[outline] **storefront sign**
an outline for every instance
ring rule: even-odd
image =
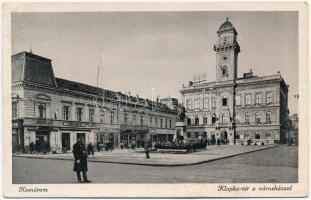
[[[63,125],[66,126],[81,127],[89,127],[94,125],[92,124],[91,124],[80,122],[63,122]]]

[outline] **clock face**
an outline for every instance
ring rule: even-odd
[[[229,54],[222,54],[221,57],[220,63],[221,61],[221,63],[225,63],[229,61]]]

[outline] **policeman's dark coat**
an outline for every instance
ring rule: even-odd
[[[74,144],[73,148],[74,160],[75,158],[74,166],[73,170],[77,172],[86,172],[88,171],[87,160],[87,153],[84,144],[80,144],[76,143],[77,144]],[[80,163],[77,163],[77,160],[80,160]]]

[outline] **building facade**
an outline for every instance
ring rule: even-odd
[[[186,109],[186,129],[183,136],[190,139],[206,138],[216,144],[217,140],[223,143],[236,144],[246,144],[251,143],[256,144],[285,142],[288,135],[288,87],[279,73],[271,76],[255,76],[252,71],[245,73],[242,78],[237,77],[238,63],[238,55],[240,51],[240,47],[237,41],[237,32],[233,25],[227,19],[220,27],[217,32],[218,40],[214,46],[214,50],[216,54],[216,81],[212,82],[200,81],[190,81],[187,86],[183,86],[180,91],[182,95],[182,102]]]
[[[43,147],[47,151],[60,152],[64,152],[72,150],[73,145],[79,137],[83,138],[85,144],[95,144],[99,143],[108,144],[113,148],[118,148],[122,143],[125,147],[133,144],[137,147],[141,147],[147,139],[157,142],[166,141],[172,141],[174,137],[174,126],[178,117],[177,110],[169,108],[166,104],[141,98],[88,85],[55,77],[50,59],[46,58],[27,52],[22,52],[12,56],[12,127],[13,151],[23,151],[28,152],[31,143],[35,146],[35,150],[41,151]]]
[[[298,114],[294,114],[290,116],[290,124],[289,137],[289,141],[290,139],[292,143],[297,144],[298,144],[299,128],[299,123]]]

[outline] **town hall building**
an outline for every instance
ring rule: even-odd
[[[253,144],[258,145],[267,144],[282,143],[286,142],[288,135],[288,86],[280,74],[265,76],[258,76],[254,75],[252,70],[244,74],[243,77],[238,77],[238,55],[240,51],[240,47],[237,41],[237,31],[231,22],[227,19],[220,27],[217,32],[218,40],[214,46],[214,50],[216,54],[216,81],[212,82],[200,81],[189,81],[189,85],[181,87],[182,102],[186,109],[185,127],[176,127],[176,134],[181,135],[185,138],[192,139],[204,138],[208,139],[213,143],[219,142],[227,144]]]

